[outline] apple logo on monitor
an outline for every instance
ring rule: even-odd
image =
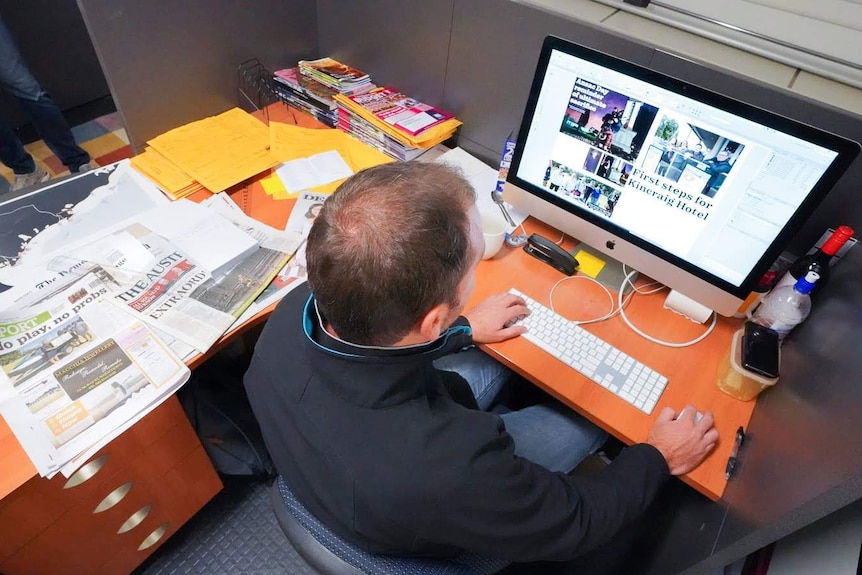
[[[613,250],[615,247],[615,241],[613,240],[608,240],[605,245],[609,250]]]

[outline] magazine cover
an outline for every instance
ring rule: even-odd
[[[301,73],[314,78],[341,91],[347,91],[370,82],[370,77],[366,73],[328,57],[324,57],[317,60],[309,61],[299,60],[298,67]]]
[[[348,97],[355,103],[372,113],[381,120],[411,135],[416,135],[431,127],[450,119],[452,115],[387,87],[380,87],[366,94]]]
[[[301,75],[296,67],[274,71],[274,79],[278,82],[288,87],[295,95],[305,99],[310,100],[318,105],[330,110],[335,110],[337,106],[334,99],[337,90],[321,83],[307,76]]]
[[[312,225],[319,214],[328,195],[303,191],[299,195],[287,221],[285,228],[285,232],[295,232],[301,234],[303,239],[307,237]]]

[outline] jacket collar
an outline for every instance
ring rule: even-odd
[[[309,295],[303,311],[303,330],[307,340],[318,350],[328,354],[350,360],[361,361],[367,360],[376,361],[387,358],[395,362],[406,360],[414,360],[419,356],[427,356],[431,360],[471,344],[472,329],[464,318],[460,318],[436,339],[426,343],[398,347],[370,346],[355,344],[333,336],[324,327],[324,321],[313,295]]]

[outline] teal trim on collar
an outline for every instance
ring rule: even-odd
[[[321,351],[336,356],[360,360],[364,359],[395,358],[414,356],[418,354],[432,354],[447,346],[453,337],[472,337],[472,328],[468,325],[451,326],[436,339],[426,343],[400,347],[366,346],[352,343],[333,336],[326,332],[313,295],[309,295],[303,310],[303,331],[308,341]],[[353,350],[349,352],[335,349],[316,340],[313,335],[316,320],[319,329],[342,347]]]

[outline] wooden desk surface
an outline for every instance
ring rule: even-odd
[[[684,348],[669,348],[649,341],[634,333],[619,317],[583,327],[669,378],[669,382],[652,414],[647,415],[521,338],[482,347],[487,352],[628,444],[644,442],[653,421],[664,406],[678,410],[690,402],[701,411],[712,410],[721,439],[714,452],[696,469],[681,479],[714,501],[721,497],[726,486],[725,467],[733,445],[736,429],[741,425],[746,428],[756,403],[739,401],[721,392],[715,383],[721,357],[728,352],[733,334],[742,321],[720,317],[713,333],[698,344]],[[494,259],[481,262],[477,271],[475,289],[468,307],[487,296],[514,288],[548,306],[551,286],[566,276],[518,249],[505,247]],[[666,341],[681,342],[693,339],[707,329],[661,307],[667,291],[652,295],[635,295],[626,309],[628,318],[644,332]],[[554,309],[565,317],[585,320],[608,313],[611,304],[606,293],[592,281],[572,278],[560,284],[554,292]],[[557,240],[561,233],[530,218],[526,224],[527,231]],[[570,250],[577,244],[567,237],[563,246]]]

